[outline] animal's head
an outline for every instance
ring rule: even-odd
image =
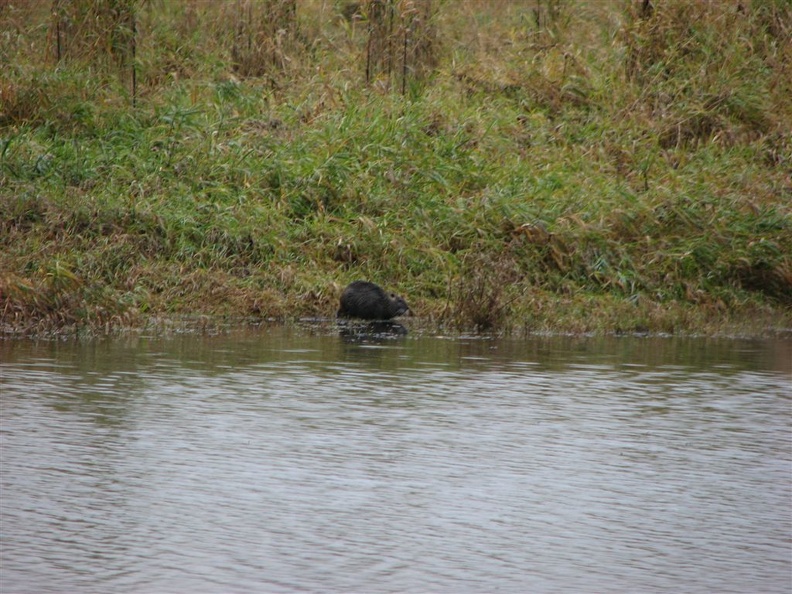
[[[404,314],[410,311],[409,307],[406,302],[402,297],[397,295],[391,292],[389,296],[391,301],[394,312],[393,316],[399,316]]]

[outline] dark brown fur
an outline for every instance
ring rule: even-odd
[[[341,296],[337,317],[351,317],[369,320],[388,320],[394,317],[402,315],[408,312],[409,308],[404,299],[392,293],[387,293],[380,287],[373,283],[365,281],[353,281],[344,291]]]

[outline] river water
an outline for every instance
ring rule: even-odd
[[[534,338],[515,340],[417,335],[349,340],[322,328],[260,328],[206,336],[141,337],[87,341],[0,341],[0,454],[0,590],[3,594],[61,592],[741,592],[790,593],[792,584],[792,341],[643,338]]]

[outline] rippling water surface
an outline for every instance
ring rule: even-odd
[[[792,588],[792,342],[776,341],[649,339],[570,339],[493,340],[416,336],[350,343],[328,332],[269,328],[211,337],[142,338],[89,342],[0,342],[0,590],[4,592],[563,592],[790,592]]]

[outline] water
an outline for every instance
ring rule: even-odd
[[[293,329],[261,329],[211,337],[135,338],[88,342],[0,341],[0,454],[0,590],[4,592],[573,592],[790,592],[792,588],[792,341],[540,338],[525,340],[455,339],[413,335],[380,342],[349,343],[327,332]]]

